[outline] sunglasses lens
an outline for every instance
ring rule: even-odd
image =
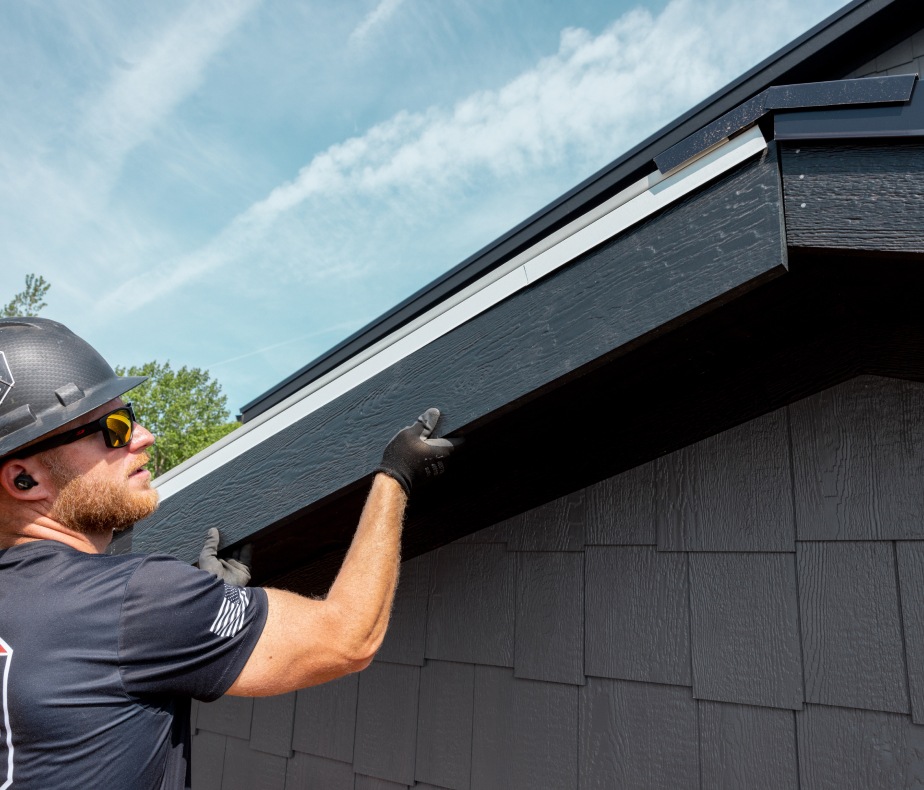
[[[112,448],[116,448],[124,446],[128,444],[132,436],[133,422],[130,412],[126,409],[121,409],[106,416],[106,424]]]

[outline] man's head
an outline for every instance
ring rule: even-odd
[[[136,422],[120,396],[145,380],[139,377],[119,377],[93,348],[60,324],[43,319],[0,319],[0,508],[7,522],[20,523],[26,516],[85,535],[107,537],[151,513],[156,506],[157,494],[150,486],[150,475],[142,468],[155,438]]]

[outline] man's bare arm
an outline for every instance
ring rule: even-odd
[[[384,474],[377,474],[352,543],[341,569],[326,599],[319,601],[281,590],[267,589],[269,609],[264,631],[244,669],[227,693],[240,696],[263,696],[279,694],[324,682],[365,668],[371,661],[382,642],[388,623],[399,571],[401,530],[407,497],[399,483]]]
[[[327,597],[322,602],[279,590],[267,589],[269,609],[264,631],[242,672],[227,693],[240,696],[263,696],[279,694],[327,681],[366,668],[381,645],[388,623],[398,578],[402,524],[408,495],[415,482],[442,474],[446,460],[460,440],[430,439],[440,415],[437,409],[429,409],[414,424],[396,434],[386,448],[350,549]]]

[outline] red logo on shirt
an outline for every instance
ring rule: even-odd
[[[10,714],[8,702],[8,685],[10,665],[12,660],[13,648],[0,637],[0,790],[5,790],[12,785],[13,777],[13,760],[14,752],[10,720]]]

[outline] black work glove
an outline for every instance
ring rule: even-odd
[[[229,559],[221,559],[217,555],[220,538],[220,534],[218,528],[210,528],[199,556],[198,567],[217,577],[228,584],[242,587],[247,585],[251,577],[250,567],[252,551],[252,547],[249,543],[236,552],[234,557]]]
[[[429,408],[419,417],[416,423],[399,431],[390,441],[384,451],[382,461],[375,471],[384,473],[395,479],[409,495],[413,485],[438,476],[444,473],[446,461],[455,449],[462,444],[463,439],[430,438],[440,418],[440,411],[435,408]]]

